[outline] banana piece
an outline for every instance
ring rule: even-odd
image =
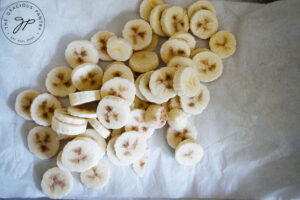
[[[166,136],[167,142],[169,145],[171,147],[175,149],[181,142],[187,139],[196,139],[197,137],[197,131],[194,125],[187,121],[185,121],[185,125],[181,128],[177,128],[170,126],[168,127]]]
[[[164,107],[166,108],[167,112],[171,111],[173,109],[178,108],[176,109],[181,109],[180,101],[179,96],[176,96],[170,99],[169,100],[168,102],[164,103]]]
[[[207,10],[211,12],[215,15],[216,15],[216,10],[213,4],[208,1],[204,0],[199,0],[194,2],[188,6],[187,12],[189,19],[191,19],[194,13],[200,10]]]
[[[177,39],[169,39],[171,40],[167,40],[161,47],[160,51],[161,59],[166,63],[168,63],[171,58],[175,56],[179,56],[188,57],[190,56],[190,49],[187,43],[181,40]]]
[[[189,114],[195,115],[199,114],[206,108],[208,104],[210,99],[210,95],[209,91],[205,85],[200,84],[201,88],[197,94],[193,97],[187,97],[181,96],[180,99],[181,106],[184,112],[188,113]]]
[[[100,161],[97,165],[86,171],[80,173],[80,179],[83,184],[89,188],[96,189],[104,187],[108,182],[110,178],[110,170],[108,166],[102,162]]]
[[[140,10],[139,10],[141,18],[145,19],[145,20],[149,21],[151,10],[152,12],[152,9],[161,4],[163,4],[163,1],[161,0],[143,0],[141,4],[140,5]]]
[[[150,45],[152,38],[152,30],[149,23],[144,20],[140,19],[135,19],[127,22],[124,27],[122,32],[123,38],[127,40],[131,45],[133,50],[140,50],[145,48]]]
[[[118,129],[126,125],[128,121],[130,110],[128,103],[123,99],[118,97],[112,96],[105,96],[100,102],[97,108],[97,115],[99,120],[103,125],[105,127],[109,129]]]
[[[197,54],[193,57],[193,61],[196,63],[199,75],[199,80],[203,82],[209,82],[213,81],[217,79],[222,75],[223,71],[223,66],[221,58],[213,52],[205,51],[206,52],[201,52]]]
[[[57,162],[56,163],[58,168],[62,170],[68,170],[68,169],[64,167],[61,161],[61,159],[62,151],[60,151],[57,156]]]
[[[96,101],[101,99],[101,94],[100,90],[94,90],[92,91],[85,91],[73,93],[70,93],[69,96],[70,105],[73,106],[75,106],[91,102]]]
[[[169,62],[168,61],[167,67],[177,67],[175,68],[184,67],[192,67],[197,68],[195,63],[194,62],[194,61],[187,57],[177,56],[173,57],[172,57]]]
[[[222,58],[226,58],[234,54],[234,53],[236,49],[236,40],[233,34],[228,31],[224,30],[218,32],[212,36],[209,42],[209,46],[212,52],[216,53],[216,54]]]
[[[97,101],[98,102],[94,102],[83,104],[76,106],[71,106],[67,108],[67,111],[70,115],[83,118],[96,118],[97,116],[96,112],[97,108],[99,102]]]
[[[147,109],[145,113],[145,120],[148,125],[149,123],[149,126],[154,128],[157,129],[161,128],[166,124],[168,116],[167,117],[167,112],[164,106],[152,104]]]
[[[55,109],[60,108],[61,108],[61,103],[53,96],[47,93],[43,93],[43,94],[38,95],[33,101],[30,108],[30,111],[32,119],[39,125],[45,126],[49,126],[51,123],[52,118],[54,114]]]
[[[91,42],[86,40],[78,40],[70,43],[67,47],[65,51],[65,57],[68,64],[73,68],[74,68],[79,65],[85,63],[92,63],[96,64],[97,63],[99,59],[99,55],[97,50]]]
[[[98,119],[94,118],[89,118],[91,119],[88,119],[89,124],[96,130],[94,131],[97,131],[102,137],[106,139],[111,133],[110,132],[110,131],[103,126]]]
[[[107,40],[112,37],[113,37],[117,36],[113,33],[108,31],[99,31],[91,37],[91,41],[94,46],[98,51],[99,56],[100,60],[105,61],[110,61],[113,59],[108,55],[107,50]]]
[[[128,41],[124,39],[116,37],[111,37],[107,42],[107,51],[110,57],[115,60],[118,61],[124,61],[128,60],[131,56],[133,51],[132,48],[132,47]]]
[[[123,63],[119,62],[113,62],[115,63],[111,63],[106,69],[104,73],[103,80],[103,84],[109,80],[110,80],[117,77],[122,78],[128,79],[129,81],[134,82],[134,77],[132,72],[130,68]]]
[[[186,125],[188,121],[187,118],[188,120],[189,115],[181,110],[183,109],[174,108],[168,112],[168,121],[167,119],[169,126],[170,126],[176,129],[183,129]]]
[[[197,54],[201,52],[210,51],[209,49],[205,48],[197,48],[191,51],[190,59],[191,58],[192,58]]]
[[[177,162],[183,165],[187,165],[188,166],[197,164],[202,159],[204,151],[203,150],[202,146],[191,139],[187,139],[189,140],[185,140],[178,144],[175,151],[175,158]]]
[[[59,146],[59,140],[56,133],[50,128],[49,127],[37,126],[30,130],[27,139],[29,150],[36,156],[41,159],[47,159],[52,157],[57,153]]]
[[[140,109],[145,110],[149,107],[150,103],[146,101],[141,100],[140,98],[136,96],[133,104],[133,108],[136,109]]]
[[[68,135],[77,135],[81,134],[85,132],[87,126],[87,122],[86,122],[82,124],[72,124],[63,122],[58,119],[54,116],[52,119],[51,128],[56,132],[59,134]]]
[[[25,119],[28,120],[32,120],[30,112],[31,105],[33,101],[40,93],[36,91],[32,90],[25,90],[18,94],[18,95],[16,99],[15,106],[15,110],[17,113],[19,115]]]
[[[73,71],[71,77],[72,75],[72,82],[75,87],[79,90],[95,90],[99,89],[102,83],[103,70],[102,72],[102,70],[98,65],[90,63],[83,63],[85,64],[78,65]],[[72,93],[76,91],[71,92]]]
[[[190,20],[190,28],[192,33],[197,37],[201,39],[206,39],[210,38],[213,34],[217,32],[218,26],[218,21],[216,17],[212,12],[205,10],[199,10],[194,13]]]
[[[105,154],[106,150],[106,142],[104,138],[97,132],[93,129],[86,129],[86,131],[82,134],[78,136],[81,137],[88,137],[95,141],[98,144],[99,148],[98,155],[99,156],[101,160]]]
[[[144,154],[141,158],[142,159],[140,159],[132,164],[132,167],[134,171],[139,177],[143,177],[145,173],[146,167],[149,157],[150,152],[147,148]]]
[[[150,43],[144,50],[147,51],[154,51],[156,49],[159,39],[158,35],[157,35],[153,33],[152,34],[152,39]]]
[[[124,131],[125,133],[125,127],[118,129],[113,129],[111,134],[111,138],[113,138],[113,137],[121,135]]]
[[[170,5],[166,4],[160,4],[153,8],[150,14],[150,24],[153,31],[153,32],[162,37],[167,36],[163,31],[161,25],[161,18],[163,11],[167,8],[171,7]]]
[[[136,89],[134,83],[126,79],[122,78],[116,77],[104,83],[101,89],[101,96],[104,97],[110,95],[122,98],[123,99],[130,105],[133,103],[135,97],[136,91]]]
[[[110,161],[115,165],[120,166],[126,166],[131,164],[132,163],[131,160],[127,159],[129,160],[121,160],[117,157],[116,152],[114,147],[116,140],[119,136],[119,135],[112,137],[109,141],[107,147],[107,156]]]
[[[70,124],[84,124],[86,123],[86,119],[81,118],[73,116],[68,114],[67,109],[63,108],[59,108],[54,111],[54,117],[56,117],[59,121]]]
[[[129,60],[129,65],[133,71],[140,73],[148,72],[149,71],[153,70],[158,66],[159,62],[159,60],[157,55],[155,52],[147,51],[141,51],[134,53],[130,59]]]
[[[68,67],[57,67],[53,69],[52,69],[47,75],[45,83],[47,89],[52,95],[60,97],[64,97],[68,95],[70,93],[72,93],[76,91],[76,89],[72,82],[71,77],[72,69],[71,69]]]
[[[140,91],[139,87],[140,81],[142,77],[142,75],[139,75],[135,81],[136,93],[136,98],[137,96],[140,100],[145,101],[146,101],[146,99],[142,94]]]
[[[43,192],[47,196],[52,199],[58,199],[68,194],[71,190],[73,186],[73,179],[72,175],[69,171],[65,170],[63,170],[57,167],[53,167],[53,168],[48,169],[43,175],[41,183],[41,187]]]
[[[169,38],[172,39],[179,39],[185,41],[188,45],[190,47],[191,51],[195,48],[196,44],[196,41],[194,37],[190,33],[186,32],[178,32],[176,33]]]
[[[181,31],[186,32],[189,30],[189,21],[188,16],[186,12],[183,8],[176,6],[171,6],[173,7],[166,8],[163,12],[161,16],[161,24],[163,32],[168,36],[171,36],[176,33]]]

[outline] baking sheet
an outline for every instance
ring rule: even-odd
[[[110,166],[112,175],[108,185],[102,189],[96,190],[88,189],[80,183],[78,174],[74,174],[75,183],[71,193],[64,198],[105,197],[184,197],[289,199],[300,198],[300,41],[300,0],[288,0],[264,4],[258,4],[242,2],[214,1],[218,16],[220,29],[227,29],[235,34],[237,41],[237,51],[232,57],[223,60],[224,72],[221,78],[207,85],[211,93],[211,100],[209,106],[202,114],[189,119],[196,125],[198,132],[198,139],[204,147],[205,155],[201,163],[193,167],[180,166],[174,159],[173,152],[167,145],[164,135],[164,130],[157,131],[148,143],[151,151],[150,161],[144,178],[138,178],[130,167],[117,167],[111,164],[106,157],[103,161]],[[25,121],[14,112],[15,96],[24,89],[31,88],[41,91],[46,91],[44,84],[46,75],[53,67],[65,65],[64,50],[71,41],[81,39],[88,39],[99,30],[110,30],[120,35],[123,26],[128,20],[138,18],[139,1],[133,0],[96,1],[88,0],[65,1],[51,0],[38,1],[30,0],[43,11],[46,23],[44,32],[38,41],[30,45],[16,45],[8,41],[1,32],[0,37],[0,125],[0,197],[43,197],[40,187],[41,177],[44,171],[55,165],[55,159],[43,161],[35,157],[28,151],[26,139],[27,133],[35,124],[30,121]],[[193,0],[164,0],[168,3],[185,7]],[[6,7],[16,1],[1,0],[1,15]],[[198,41],[197,46],[206,47],[208,41]],[[100,67],[105,67],[107,63],[100,63]]]

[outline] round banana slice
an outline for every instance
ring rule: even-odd
[[[73,116],[68,114],[67,109],[63,108],[59,108],[54,111],[54,117],[56,117],[59,121],[70,124],[84,124],[86,123],[86,119]]]
[[[145,20],[149,21],[151,10],[152,12],[152,9],[161,4],[163,4],[163,1],[161,0],[143,0],[141,4],[140,5],[140,10],[139,10],[141,18],[145,19]]]
[[[57,134],[50,128],[49,127],[37,126],[30,130],[27,139],[29,150],[40,159],[47,159],[52,157],[57,153],[59,146],[59,140]]]
[[[146,150],[143,156],[138,160],[132,164],[132,167],[134,171],[139,177],[143,177],[145,173],[147,163],[148,163],[150,151],[151,150],[147,149]]]
[[[209,82],[213,81],[217,79],[222,75],[223,71],[223,66],[221,58],[217,55],[215,53],[206,51],[207,52],[201,52],[197,54],[193,57],[193,61],[196,63],[199,75],[199,80],[203,82]]]
[[[159,39],[158,35],[157,35],[153,33],[152,34],[152,39],[150,44],[144,49],[142,50],[149,51],[154,51],[156,49]]]
[[[96,112],[99,101],[95,101],[97,102],[92,102],[79,105],[75,106],[71,106],[67,108],[68,113],[73,116],[84,118],[96,118],[97,116]]]
[[[113,37],[117,36],[113,33],[108,31],[100,31],[98,32],[92,36],[91,41],[95,47],[98,51],[100,60],[105,61],[110,61],[113,59],[108,55],[107,50],[107,40],[112,37]]]
[[[101,99],[101,95],[100,90],[94,90],[92,91],[85,91],[73,93],[70,93],[69,96],[70,105],[73,106],[79,105],[91,102],[96,101]]]
[[[172,110],[173,109],[178,108],[176,109],[181,109],[180,101],[179,96],[176,96],[172,98],[167,102],[166,101],[166,105],[165,107],[167,111],[168,112]]]
[[[15,105],[15,110],[17,113],[19,115],[25,119],[28,120],[32,120],[30,112],[31,105],[33,101],[40,93],[36,91],[32,90],[25,90],[18,94]]]
[[[178,39],[171,39],[167,41],[161,46],[160,52],[161,58],[165,63],[168,63],[171,58],[175,56],[179,56],[188,57],[190,56],[190,49],[186,42],[183,41]]]
[[[135,53],[134,53],[130,59],[129,60],[129,65],[133,71],[140,73],[144,73],[155,69],[158,65],[159,64],[159,60],[157,55],[155,52],[147,51],[140,51]]]
[[[191,19],[194,13],[200,10],[207,10],[211,12],[215,15],[216,15],[216,10],[213,4],[208,1],[204,0],[199,0],[194,2],[188,6],[187,12],[189,19]]]
[[[146,99],[142,94],[140,91],[139,87],[141,78],[142,78],[142,75],[140,75],[140,77],[139,75],[135,81],[136,93],[136,95],[140,100],[145,101],[146,101]]]
[[[32,119],[39,125],[45,126],[49,126],[51,123],[52,118],[54,114],[55,109],[60,108],[61,108],[61,103],[53,96],[47,93],[43,93],[43,94],[38,95],[33,101],[30,108],[30,111]]]
[[[59,134],[68,135],[77,135],[81,134],[85,132],[87,126],[87,122],[86,122],[82,124],[72,124],[60,121],[60,120],[55,117],[52,118],[51,128],[56,132]]]
[[[97,50],[92,43],[86,40],[77,40],[79,41],[74,41],[70,43],[67,47],[65,51],[65,57],[68,64],[73,68],[74,68],[79,65],[85,63],[92,63],[96,64],[97,63],[99,59],[99,55]]]
[[[167,35],[163,32],[161,25],[161,18],[163,11],[167,8],[171,7],[170,5],[166,4],[160,4],[162,5],[158,5],[152,9],[150,16],[150,24],[153,31],[155,33],[158,35],[163,37]]]
[[[99,156],[101,160],[105,154],[106,150],[106,142],[104,138],[97,132],[93,129],[86,129],[86,131],[82,134],[78,136],[81,137],[87,137],[92,139],[97,143],[99,147],[98,156]]]
[[[204,152],[202,146],[191,139],[190,139],[182,141],[176,148],[175,153],[175,158],[177,162],[183,165],[188,165],[186,166],[194,165],[201,161]]]
[[[145,120],[148,125],[149,123],[149,126],[154,128],[157,129],[161,128],[166,124],[167,120],[167,112],[164,106],[152,104],[147,109],[145,113]]]
[[[194,61],[187,57],[178,56],[174,56],[176,57],[171,58],[167,65],[167,67],[177,67],[175,68],[184,67],[191,67],[196,68],[196,63],[195,65]]]
[[[88,119],[89,124],[104,138],[106,138],[111,134],[109,130],[104,127],[96,118],[90,118],[92,119]]]
[[[72,69],[71,69],[67,67],[57,67],[53,69],[47,74],[47,75],[45,83],[47,89],[52,95],[60,97],[64,97],[71,93],[75,92],[76,90],[75,86],[72,83],[71,77]]]
[[[129,160],[121,160],[117,157],[116,152],[114,147],[116,140],[119,136],[119,135],[112,137],[109,141],[107,147],[107,156],[110,161],[115,165],[120,166],[126,166],[131,164],[132,163],[131,160],[127,159]]]
[[[201,52],[210,51],[209,49],[205,48],[197,48],[193,50],[192,49],[190,56],[190,58],[192,58],[197,54]]]
[[[186,125],[188,121],[187,118],[188,120],[189,115],[181,110],[183,109],[174,108],[168,112],[168,122],[169,126],[173,127],[175,129],[183,129]]]
[[[228,31],[224,30],[218,32],[212,36],[209,42],[209,44],[211,51],[215,53],[222,58],[226,58],[234,54],[234,53],[236,49],[236,40],[233,34]]]
[[[163,32],[168,36],[171,36],[177,32],[182,32],[180,31],[187,32],[189,29],[189,23],[188,16],[186,12],[183,8],[177,6],[173,6],[169,8],[167,8],[165,9],[162,14],[161,19],[161,24]]]
[[[190,21],[190,28],[193,34],[199,38],[202,39],[206,39],[210,38],[213,34],[217,32],[218,26],[218,21],[216,17],[212,12],[205,10],[200,10],[196,12],[195,12],[192,17]]]
[[[185,121],[185,125],[182,125],[182,128],[178,129],[178,128],[171,127],[173,126],[168,127],[166,137],[169,146],[175,149],[181,142],[187,139],[196,139],[197,137],[197,131],[194,125],[187,121]]]
[[[176,33],[169,38],[172,39],[179,39],[185,41],[188,45],[190,47],[191,51],[195,48],[196,44],[196,41],[194,37],[190,33],[186,32],[179,32],[177,33]]]
[[[107,51],[110,57],[115,60],[120,61],[124,61],[128,60],[131,56],[133,51],[131,46],[129,42],[127,40],[120,38],[115,37],[111,37],[107,42]]]
[[[109,80],[110,80],[117,77],[124,78],[132,82],[134,82],[134,77],[132,72],[130,68],[123,63],[119,62],[113,62],[115,63],[111,63],[106,69],[104,73],[103,80],[103,84]]]
[[[150,103],[146,101],[142,100],[138,97],[136,96],[134,101],[133,108],[136,109],[140,109],[145,110],[149,107]]]
[[[72,75],[72,82],[73,84],[77,89],[82,91],[87,90],[94,90],[99,89],[102,83],[103,70],[102,72],[102,70],[98,65],[90,63],[83,63],[85,64],[78,65],[73,71],[71,77]]]
[[[210,95],[209,91],[205,85],[200,84],[201,88],[197,94],[193,97],[187,97],[181,96],[180,99],[181,106],[184,112],[188,113],[189,114],[195,115],[199,114],[206,108],[208,104],[210,99]]]

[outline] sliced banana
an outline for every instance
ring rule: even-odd
[[[136,96],[133,104],[133,108],[138,109],[146,110],[149,106],[150,104],[149,102],[141,100],[141,99]]]
[[[43,94],[38,95],[33,101],[30,108],[30,111],[32,119],[39,125],[45,126],[49,126],[51,123],[52,118],[54,114],[55,109],[60,108],[61,108],[61,103],[53,96],[47,93],[43,93]]]
[[[172,39],[179,39],[185,41],[188,45],[190,47],[191,51],[195,48],[196,44],[196,41],[194,37],[190,33],[186,32],[178,32],[176,33],[169,38]]]
[[[85,132],[87,126],[87,122],[86,122],[82,124],[72,124],[64,122],[61,121],[54,116],[52,119],[51,128],[56,132],[59,134],[68,135],[77,135],[81,134]]]
[[[188,57],[190,56],[190,49],[187,43],[181,40],[177,39],[171,39],[167,41],[161,46],[160,52],[161,58],[165,63],[168,63],[171,58],[175,56],[179,56]]]
[[[74,68],[79,65],[85,63],[92,63],[96,64],[97,63],[99,59],[99,55],[97,50],[91,42],[86,40],[78,40],[70,43],[67,47],[65,51],[65,57],[68,64],[73,68]]]
[[[80,92],[72,93],[69,94],[69,99],[71,106],[75,106],[91,102],[96,101],[101,99],[101,94],[100,90],[94,90],[92,91],[84,91]]]
[[[68,170],[68,169],[64,167],[61,161],[61,159],[62,151],[60,151],[57,156],[57,162],[56,163],[58,168],[62,170]]]
[[[147,51],[141,51],[134,53],[130,59],[129,60],[129,65],[133,71],[140,73],[148,72],[149,71],[153,70],[158,66],[159,62],[159,60],[157,55],[155,52]]]
[[[177,56],[173,57],[172,57],[169,62],[168,61],[167,67],[177,67],[175,68],[184,67],[192,67],[196,68],[196,63],[195,65],[194,61],[187,57]]]
[[[117,77],[128,79],[129,81],[134,82],[134,77],[132,72],[130,68],[123,63],[119,62],[113,62],[115,63],[111,63],[106,69],[104,73],[103,80],[103,84],[109,80],[110,80]]]
[[[140,75],[140,77],[139,75],[135,81],[136,93],[136,95],[140,100],[145,101],[147,100],[145,98],[140,91],[139,87],[140,81],[142,77],[142,75]]]
[[[209,42],[209,46],[212,52],[216,53],[216,54],[222,58],[226,58],[234,54],[234,53],[236,49],[236,40],[233,34],[228,31],[224,30],[218,32],[212,36]]]
[[[141,4],[140,5],[140,10],[139,10],[141,18],[145,19],[145,20],[149,21],[151,10],[152,12],[152,9],[161,4],[163,4],[163,1],[161,0],[143,0]]]
[[[68,194],[71,190],[73,186],[73,179],[72,175],[69,171],[65,170],[63,170],[57,167],[53,167],[53,168],[48,169],[43,175],[41,183],[41,187],[44,194],[48,197],[54,199],[58,199]]]
[[[98,144],[99,148],[98,155],[100,158],[101,160],[104,155],[105,155],[106,151],[106,142],[104,138],[97,132],[93,129],[86,129],[86,131],[81,135],[79,137],[83,136],[84,137],[88,137],[92,139]]]
[[[198,10],[200,11],[196,11],[191,18],[190,23],[190,28],[192,33],[196,36],[201,39],[206,39],[210,38],[213,34],[217,32],[218,26],[218,21],[216,17],[212,12],[205,10]]]
[[[152,38],[151,43],[143,50],[148,51],[154,51],[156,49],[159,39],[158,35],[157,35],[153,33],[152,34]]]
[[[59,146],[59,140],[57,134],[50,128],[49,127],[37,126],[30,130],[27,139],[29,150],[40,159],[47,159],[52,157],[57,153]]]
[[[221,58],[213,52],[205,51],[206,52],[201,52],[197,54],[193,57],[193,61],[196,63],[199,75],[199,80],[203,82],[209,82],[213,81],[217,79],[222,75],[223,71],[223,66]]]
[[[92,43],[98,51],[99,56],[100,60],[105,61],[110,61],[113,59],[108,55],[107,50],[107,40],[112,37],[113,37],[117,36],[113,33],[108,31],[100,31],[98,32],[92,36],[91,41]]]
[[[210,51],[209,49],[205,48],[197,48],[191,51],[190,59],[191,58],[192,58],[197,54],[201,52]]]
[[[163,32],[161,25],[161,18],[163,11],[167,8],[171,7],[170,5],[166,4],[160,4],[153,8],[150,14],[150,24],[153,31],[155,33],[158,35],[163,37],[167,35]]]
[[[47,74],[47,75],[45,83],[47,89],[52,95],[60,97],[64,97],[71,93],[75,92],[76,90],[75,86],[72,83],[71,77],[72,69],[71,69],[67,67],[57,67],[53,69]]]
[[[96,118],[97,116],[96,112],[97,108],[99,102],[97,101],[95,102],[94,102],[83,104],[76,106],[71,106],[67,108],[68,113],[73,116],[84,118]]]
[[[183,165],[187,165],[188,166],[197,164],[202,159],[204,151],[203,150],[202,146],[191,139],[187,139],[178,144],[175,151],[175,158],[177,162]]]
[[[157,129],[161,128],[166,124],[168,116],[167,117],[167,112],[164,106],[152,104],[147,109],[145,113],[145,120],[148,125],[149,123],[149,126],[154,128]]]
[[[84,124],[86,123],[86,119],[73,116],[69,114],[68,115],[67,109],[63,108],[60,108],[56,109],[54,113],[54,117],[55,117],[60,121],[65,123],[74,124]]]
[[[89,124],[104,138],[106,138],[110,135],[110,131],[103,126],[98,119],[94,118],[90,118],[92,119],[88,119]]]
[[[189,30],[189,23],[188,16],[186,12],[183,8],[176,6],[171,6],[173,7],[166,8],[163,12],[161,18],[161,24],[163,32],[168,36],[171,36],[176,33],[181,31],[186,32]]]
[[[133,51],[131,46],[129,42],[126,40],[121,38],[115,37],[111,37],[107,42],[107,51],[110,57],[115,60],[120,61],[124,61],[128,60],[131,56]]]
[[[179,96],[176,96],[170,99],[169,100],[169,101],[165,103],[166,105],[165,107],[168,113],[170,111],[173,109],[178,108],[176,109],[181,109],[180,101]]]
[[[187,97],[181,96],[180,99],[181,106],[184,112],[188,113],[189,114],[195,115],[199,114],[206,108],[208,104],[210,99],[210,95],[209,91],[206,86],[205,86],[201,84],[201,88],[197,94],[193,97]]]
[[[31,105],[33,101],[40,93],[36,91],[32,90],[25,90],[18,94],[18,95],[16,99],[15,108],[16,113],[25,119],[28,120],[32,120],[30,112]]]
[[[174,108],[168,112],[168,121],[167,119],[169,126],[170,126],[176,129],[183,129],[186,125],[188,121],[189,114],[185,113],[182,109],[176,108]]]
[[[147,148],[144,154],[141,158],[142,159],[140,159],[132,164],[132,167],[134,171],[139,177],[143,177],[145,173],[147,163],[148,163],[149,156],[150,152]]]
[[[120,166],[126,166],[131,164],[132,163],[131,160],[127,159],[129,160],[121,160],[117,157],[114,146],[117,138],[120,136],[119,135],[112,137],[109,141],[107,147],[107,156],[110,161],[115,165]]]
[[[175,149],[181,142],[187,139],[196,139],[197,137],[197,131],[194,125],[189,122],[186,121],[186,124],[181,128],[177,128],[170,126],[167,130],[166,138],[169,145],[170,146]]]
[[[189,5],[187,11],[189,19],[191,19],[194,13],[200,10],[207,10],[211,12],[215,15],[216,15],[216,10],[213,4],[208,1],[204,0],[200,0],[196,1]]]
[[[98,65],[90,63],[83,63],[85,64],[78,65],[73,71],[71,77],[72,75],[72,82],[75,87],[79,90],[95,90],[99,89],[102,83],[102,82],[103,71],[102,70]]]

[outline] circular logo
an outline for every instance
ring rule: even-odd
[[[43,33],[45,26],[45,21],[44,16],[42,12],[39,7],[30,2],[24,1],[19,1],[21,2],[16,2],[8,6],[4,12],[1,19],[1,27],[4,34],[6,38],[10,41],[15,44],[22,45],[28,45],[33,43],[39,39]]]

